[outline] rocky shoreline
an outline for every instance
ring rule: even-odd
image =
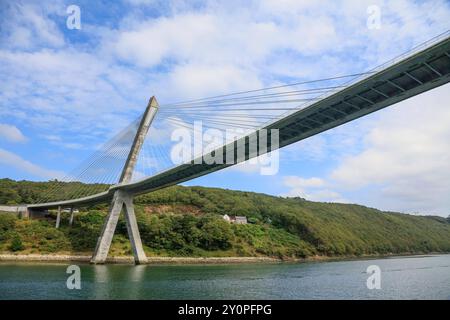
[[[173,264],[234,264],[257,263],[270,263],[293,262],[315,262],[338,261],[370,259],[382,259],[398,257],[424,256],[450,254],[447,252],[433,252],[423,253],[418,252],[414,253],[393,254],[377,255],[347,256],[313,256],[305,258],[284,258],[266,257],[262,256],[258,257],[173,257],[147,256],[148,260],[146,264],[158,265]],[[58,263],[68,262],[89,263],[92,255],[49,254],[51,255],[39,254],[20,254],[0,253],[0,262],[21,262]],[[134,264],[134,260],[132,256],[116,256],[114,257],[108,257],[106,263],[109,264]]]
[[[155,257],[149,256],[147,264],[219,264],[242,263],[264,263],[271,262],[271,263],[284,261],[280,259],[268,257]],[[29,254],[25,255],[17,254],[0,254],[0,262],[12,261],[17,262],[76,262],[89,263],[91,256],[83,255],[51,255]],[[114,264],[134,264],[133,256],[123,256],[121,257],[109,257],[106,262]]]

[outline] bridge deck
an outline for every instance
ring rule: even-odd
[[[445,39],[351,85],[344,89],[268,125],[262,129],[279,129],[279,147],[283,147],[358,118],[447,83],[450,81],[450,39],[447,34]],[[156,175],[137,182],[113,186],[109,191],[81,199],[70,200],[43,204],[29,205],[29,208],[51,208],[59,205],[68,206],[75,206],[107,201],[111,198],[114,191],[119,188],[127,190],[135,194],[142,194],[186,181],[230,166],[229,164],[193,164],[195,161],[166,170]],[[236,150],[240,144],[236,141],[228,145]],[[246,149],[246,157],[240,161],[247,160],[253,156]],[[239,139],[248,146],[249,136]],[[216,150],[216,152],[225,152],[226,148]]]

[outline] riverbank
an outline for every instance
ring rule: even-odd
[[[271,263],[284,261],[280,259],[268,257],[148,257],[148,261],[147,264],[225,264],[248,263]],[[31,254],[27,255],[15,254],[0,254],[0,261],[39,262],[79,262],[86,263],[90,262],[91,256],[85,255],[49,255]],[[117,264],[133,264],[134,260],[132,256],[119,256],[117,257],[108,257],[106,263]]]
[[[315,262],[338,261],[347,261],[367,259],[392,258],[401,257],[441,255],[450,254],[441,252],[429,253],[421,253],[416,253],[393,254],[377,255],[347,256],[313,256],[305,258],[296,258],[284,259],[272,257],[171,257],[149,256],[147,264],[157,265],[172,264],[239,264],[262,263],[300,262]],[[39,263],[71,262],[90,263],[91,255],[74,255],[56,254],[52,255],[34,254],[0,254],[0,262],[41,262]],[[134,264],[134,260],[132,256],[115,256],[107,258],[106,264]]]

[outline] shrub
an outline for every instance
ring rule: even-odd
[[[20,237],[17,233],[13,238],[10,245],[9,249],[14,252],[23,250],[24,248],[24,246]]]
[[[4,240],[7,238],[7,234],[8,232],[13,230],[17,219],[15,215],[11,214],[0,214],[0,240]]]
[[[221,218],[215,218],[205,218],[201,223],[199,228],[202,232],[201,234],[200,243],[201,247],[207,250],[227,249],[231,247],[232,232],[231,231],[230,224]]]
[[[4,214],[0,214],[0,231],[6,231],[11,230],[14,226],[15,222],[17,219],[15,215],[13,214],[6,213]]]

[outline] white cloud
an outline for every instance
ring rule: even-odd
[[[55,135],[50,135],[42,135],[42,138],[46,139],[48,142],[54,145],[68,149],[82,149],[84,146],[82,144],[75,142],[70,142],[66,140],[68,139],[64,140],[62,137]]]
[[[12,142],[23,142],[27,141],[27,139],[20,130],[16,127],[12,125],[4,124],[0,123],[0,137]]]
[[[65,7],[63,3],[59,1],[55,1],[51,3],[41,3],[37,5],[31,2],[11,2],[7,4],[3,4],[2,12],[2,19],[0,27],[3,30],[0,39],[3,38],[3,42],[2,46],[18,49],[33,49],[39,46],[45,45],[53,47],[62,47],[65,43],[63,35],[53,20],[49,18],[49,15],[61,15]]]
[[[16,154],[0,148],[0,164],[3,164],[9,167],[13,167],[23,171],[32,175],[39,178],[50,179],[58,178],[60,179],[64,177],[64,173],[59,171],[45,169],[29,161],[24,159]]]
[[[297,176],[286,176],[282,178],[282,185],[290,189],[288,192],[282,194],[282,196],[289,197],[301,197],[311,201],[341,202],[349,202],[343,198],[341,194],[329,188],[329,183],[321,178],[318,177],[304,178]]]
[[[239,68],[233,65],[207,65],[203,64],[186,64],[175,67],[171,73],[169,80],[172,88],[179,88],[178,94],[185,97],[193,97],[206,96],[217,93],[230,92],[237,91],[244,87],[251,88],[256,88],[261,87],[261,83],[257,76],[250,70],[243,68]]]
[[[305,198],[312,201],[331,202],[335,202],[344,203],[349,201],[345,199],[344,199],[340,193],[327,189],[323,189],[318,191],[305,194]]]
[[[307,160],[314,163],[326,162],[333,165],[323,176],[308,179],[295,176],[284,177],[283,184],[289,190],[283,195],[304,197],[310,200],[325,201],[352,202],[360,203],[381,209],[405,212],[419,212],[423,214],[436,214],[447,216],[450,205],[450,130],[450,110],[447,102],[450,98],[449,84],[447,84],[387,108],[367,118],[360,119],[344,126],[329,131],[313,138],[290,147],[285,152],[285,157],[290,161]]]
[[[291,188],[288,192],[281,194],[281,196],[288,197],[300,197],[310,201],[331,202],[337,202],[344,203],[349,201],[344,199],[340,193],[327,189],[322,189],[318,190],[308,191],[302,188]]]
[[[355,155],[345,157],[340,165],[332,171],[330,178],[335,181],[341,190],[350,190],[354,191],[364,188],[370,188],[370,195],[365,196],[368,203],[386,208],[405,211],[418,211],[435,212],[445,214],[450,206],[450,136],[450,111],[448,103],[450,99],[449,84],[402,102],[383,112],[376,126],[365,135],[366,146],[363,151]]]
[[[126,79],[132,72],[119,67],[110,68],[107,63],[93,55],[73,50],[57,51],[45,49],[33,52],[13,52],[0,49],[0,58],[5,63],[0,68],[0,77],[4,83],[0,97],[0,113],[5,117],[13,117],[40,130],[51,131],[61,135],[79,134],[83,132],[90,132],[90,139],[103,140],[122,127],[136,115],[136,110],[144,110],[148,97],[144,98],[144,91],[137,82],[139,78],[133,76],[134,82],[129,83]],[[142,97],[125,98],[125,93],[130,91],[142,92]],[[14,109],[3,107],[12,104],[16,107]],[[91,144],[90,140],[81,142]]]
[[[291,188],[295,188],[322,187],[326,184],[325,183],[322,179],[315,177],[309,178],[307,179],[296,176],[287,176],[283,178],[283,184]]]

